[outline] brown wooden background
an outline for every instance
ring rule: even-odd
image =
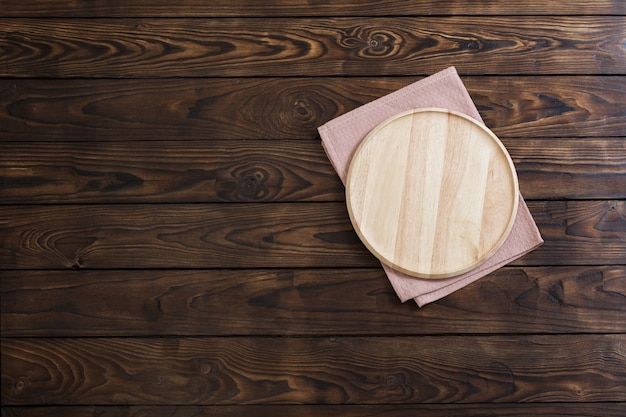
[[[2,416],[479,416],[624,416],[626,400],[626,1],[390,0],[360,1],[150,0],[6,0],[0,7],[0,239]],[[360,244],[348,220],[342,186],[321,147],[316,128],[328,120],[451,65],[456,66],[487,125],[499,135],[515,161],[523,194],[546,242],[539,249],[462,290],[423,308],[399,303],[376,260]]]

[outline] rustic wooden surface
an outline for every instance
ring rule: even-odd
[[[96,1],[10,0],[0,7],[0,251],[2,416],[320,416],[622,416],[626,402],[626,3],[620,0],[550,2],[489,0],[468,3],[455,0],[312,1],[188,0],[165,3],[152,0]],[[350,224],[341,183],[322,150],[316,128],[330,119],[451,65],[455,65],[487,125],[503,140],[517,168],[520,188],[546,242],[541,248],[461,290],[423,308],[399,302],[375,258],[364,249]]]

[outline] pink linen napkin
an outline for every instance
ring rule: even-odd
[[[368,133],[380,123],[397,114],[409,110],[428,107],[436,107],[454,110],[464,113],[484,123],[454,66],[444,70],[371,102],[336,118],[318,128],[325,151],[341,180],[345,182],[350,161],[355,150]],[[412,299],[420,306],[437,300],[471,283],[531,251],[543,243],[540,233],[521,195],[520,195],[517,215],[509,235],[499,250],[483,264],[472,270],[452,278],[437,280],[415,278],[399,272],[384,264],[382,266],[393,288],[402,302]]]

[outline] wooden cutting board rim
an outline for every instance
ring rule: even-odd
[[[416,278],[435,279],[443,279],[455,277],[476,268],[493,256],[502,245],[510,233],[517,213],[519,196],[519,187],[517,175],[513,162],[507,150],[498,137],[486,126],[470,116],[460,112],[443,108],[430,107],[426,108],[414,109],[397,114],[382,122],[374,128],[370,132],[360,143],[354,153],[349,165],[345,188],[346,196],[346,202],[350,219],[357,234],[368,250],[382,262],[396,270]],[[508,167],[507,173],[509,174],[512,185],[508,191],[511,207],[506,225],[502,229],[499,237],[488,251],[474,262],[469,263],[463,267],[439,273],[435,273],[414,268],[407,268],[394,262],[392,259],[388,259],[378,251],[363,232],[357,220],[352,206],[351,187],[354,176],[359,174],[355,164],[370,141],[375,140],[377,133],[395,121],[408,115],[427,112],[444,113],[470,123],[477,127],[485,133],[485,138],[491,139],[495,143],[506,160]]]

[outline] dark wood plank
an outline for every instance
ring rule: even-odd
[[[256,0],[215,0],[208,2],[201,0],[179,0],[165,4],[155,0],[97,0],[86,3],[79,0],[24,0],[8,2],[0,12],[0,16],[84,17],[183,16],[193,17],[204,16],[255,16],[260,17],[281,16],[376,16],[392,14],[398,16],[427,15],[595,15],[603,14],[614,15],[626,14],[626,7],[621,0],[570,0],[566,2],[549,2],[534,0],[526,0],[522,2],[514,2],[506,0],[473,0],[469,8],[466,2],[455,0],[413,0],[409,2],[401,0],[352,0],[337,2],[302,0],[271,0],[260,2]]]
[[[43,407],[30,406],[22,407],[3,407],[2,417],[154,417],[158,416],[169,417],[306,417],[332,416],[353,417],[405,417],[414,415],[433,417],[479,417],[492,416],[525,417],[532,415],[544,417],[599,417],[623,417],[623,411],[626,403],[618,402],[614,403],[564,403],[552,404],[548,403],[536,404],[435,404],[379,405],[253,405],[190,406],[186,405],[170,406],[65,406]]]
[[[0,269],[110,268],[241,268],[370,267],[380,265],[358,239],[351,225],[344,203],[318,203],[284,204],[155,205],[0,206]],[[626,201],[535,201],[528,204],[545,240],[544,245],[517,261],[515,265],[594,265],[626,263]]]
[[[0,77],[216,77],[283,76],[367,76],[428,74],[434,68],[443,68],[453,62],[463,74],[623,74],[626,63],[624,41],[626,18],[621,16],[549,17],[483,17],[476,19],[455,16],[451,17],[342,18],[326,19],[242,19],[236,18],[204,19],[4,19],[0,25],[0,46],[4,52]]]
[[[525,199],[626,199],[626,138],[599,138],[565,139],[557,140],[551,139],[503,139],[504,144],[513,159],[519,179],[520,190]]]
[[[578,202],[572,201],[530,202],[528,205],[545,241],[542,247],[521,259],[520,263],[529,265],[538,264],[565,265],[571,264],[575,265],[580,263],[575,256],[584,256],[586,264],[626,264],[626,201],[614,200],[616,201]],[[605,251],[611,254],[607,258]]]
[[[338,116],[420,79],[416,78],[246,78],[228,81],[220,79],[158,80],[0,80],[0,133],[5,141],[18,141],[169,140],[246,139],[318,139],[317,127]],[[590,77],[582,76],[564,77],[462,77],[487,126],[502,138],[578,137],[626,136],[626,76]]]
[[[343,201],[345,191],[320,144],[312,141],[285,141],[254,140],[241,142],[223,141],[182,142],[172,141],[89,142],[85,143],[70,142],[0,143],[0,204],[58,203],[183,202],[248,202]],[[600,140],[597,146],[607,145]]]
[[[2,303],[2,337],[149,336],[199,335],[207,336],[231,335],[427,335],[431,334],[610,333],[626,333],[626,267],[549,267],[504,268],[420,310],[412,301],[401,305],[381,269],[284,270],[92,271],[3,271],[0,283]]]
[[[0,268],[117,268],[209,268],[341,266],[377,265],[375,259],[364,250],[349,222],[344,204],[336,203],[302,204],[137,205],[65,206],[0,206]]]
[[[0,144],[0,204],[150,203],[241,202],[344,201],[344,188],[319,143],[307,141],[283,141],[252,140],[243,142],[205,141],[189,141],[184,144],[174,141],[84,142],[7,142]],[[527,199],[626,199],[626,138],[605,138],[563,139],[549,138],[545,139],[505,139],[504,143],[516,164],[522,195]]]
[[[391,338],[383,337],[270,338],[139,338],[4,339],[2,345],[2,405],[82,405],[99,404],[122,405],[266,404],[271,403],[324,404],[571,402],[599,402],[626,401],[626,335],[519,336],[467,337],[460,336]]]

